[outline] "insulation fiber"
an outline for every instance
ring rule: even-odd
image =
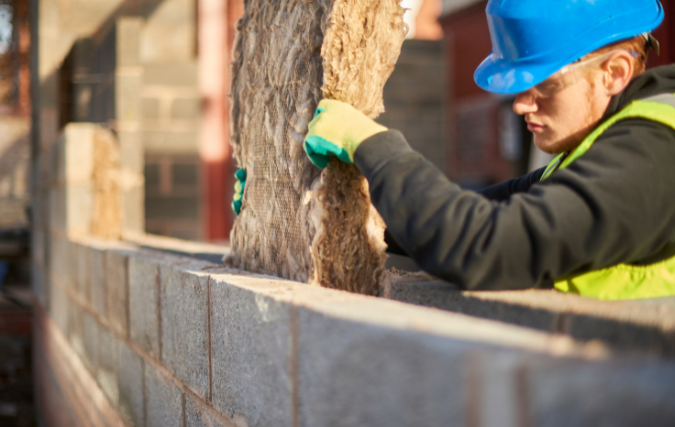
[[[236,267],[329,287],[376,295],[385,262],[384,223],[370,203],[367,183],[356,167],[333,160],[323,172],[310,163],[301,146],[319,100],[326,98],[347,102],[373,119],[384,110],[382,95],[384,85],[394,68],[406,31],[402,9],[397,0],[319,0],[313,1],[284,0],[273,2],[250,1],[246,3],[244,15],[238,23],[232,69],[231,106],[231,142],[238,165],[248,171],[241,213],[236,220],[231,234],[232,254],[226,261]]]

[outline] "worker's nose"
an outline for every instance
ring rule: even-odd
[[[519,115],[523,115],[536,112],[538,108],[534,95],[530,91],[526,91],[518,94],[515,99],[513,105],[513,111]]]

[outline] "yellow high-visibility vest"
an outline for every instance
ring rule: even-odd
[[[573,293],[605,300],[633,299],[662,297],[675,295],[675,256],[663,261],[643,266],[621,264],[568,278],[557,279],[554,286],[558,291]],[[556,170],[565,168],[585,153],[605,130],[618,121],[631,118],[640,118],[657,122],[675,129],[675,94],[666,93],[640,100],[636,100],[596,128],[579,146],[566,157],[564,153],[556,157],[547,167],[541,179],[545,180]]]

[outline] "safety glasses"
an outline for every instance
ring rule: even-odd
[[[601,64],[608,59],[612,55],[621,49],[617,49],[602,55],[586,60],[581,60],[568,65],[564,67],[539,84],[530,89],[535,96],[542,98],[549,98],[582,79],[586,77],[593,69]],[[636,52],[630,52],[632,55],[637,56]]]

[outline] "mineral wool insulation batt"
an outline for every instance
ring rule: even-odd
[[[231,235],[232,255],[225,261],[238,268],[365,294],[376,294],[385,263],[384,223],[370,202],[368,184],[356,167],[333,160],[324,171],[312,165],[303,151],[303,141],[317,104],[323,97],[347,102],[373,119],[384,111],[382,96],[384,84],[394,69],[406,32],[402,8],[397,0],[309,0],[255,1],[246,1],[244,17],[238,22],[232,70],[231,142],[237,164],[248,172],[241,213],[236,220]]]

